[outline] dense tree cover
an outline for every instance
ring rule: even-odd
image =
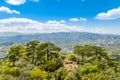
[[[119,80],[120,78],[120,62],[116,61],[115,58],[107,53],[106,50],[98,46],[90,45],[78,45],[74,46],[74,50],[73,53],[69,54],[61,53],[61,48],[57,46],[52,43],[48,42],[42,43],[36,40],[32,40],[24,44],[20,44],[11,46],[7,54],[7,56],[5,60],[0,60],[0,80]]]

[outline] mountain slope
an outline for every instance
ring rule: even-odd
[[[58,33],[49,33],[33,34],[26,34],[22,35],[18,34],[13,34],[16,36],[12,36],[12,33],[11,36],[9,36],[10,34],[7,36],[0,36],[0,43],[11,42],[13,42],[17,44],[18,43],[23,43],[34,39],[43,42],[49,41],[54,43],[59,46],[63,48],[63,51],[69,53],[67,52],[72,52],[74,44],[75,45],[80,45],[87,44],[98,45],[103,47],[107,49],[107,50],[111,49],[112,52],[111,52],[109,51],[111,53],[117,53],[112,49],[116,49],[115,46],[116,48],[117,46],[117,50],[115,51],[119,52],[120,50],[119,51],[120,41],[120,35],[103,34],[90,33],[82,32],[81,32],[62,32]]]

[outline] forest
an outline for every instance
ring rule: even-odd
[[[72,53],[69,54],[61,52],[61,48],[58,46],[48,41],[49,42],[44,42],[44,43],[37,40],[32,40],[23,44],[18,44],[12,45],[8,51],[6,56],[5,58],[0,60],[0,80],[119,80],[120,78],[120,63],[115,57],[111,55],[103,48],[99,46],[91,45],[85,44],[87,45],[75,45]]]

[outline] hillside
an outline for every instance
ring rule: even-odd
[[[16,43],[14,44],[20,43],[24,43],[31,40],[39,40],[40,42],[44,42],[49,41],[61,47],[62,49],[63,47],[62,51],[68,53],[72,52],[74,44],[75,45],[80,45],[89,44],[98,45],[105,48],[110,54],[119,54],[120,50],[120,35],[103,34],[90,33],[84,32],[83,32],[62,32],[58,33],[48,33],[32,34],[21,34],[20,36],[20,33],[14,33],[14,36],[13,33],[9,33],[9,35],[4,36],[2,34],[4,33],[0,34],[1,35],[2,35],[1,37],[0,35],[0,43],[1,43],[0,45],[3,46],[6,44],[7,41],[8,46],[11,45],[13,44],[11,43]],[[6,34],[5,32],[4,34]]]

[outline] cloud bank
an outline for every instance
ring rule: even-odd
[[[9,19],[4,19],[0,20],[0,32],[14,32],[29,33],[45,33],[60,32],[65,32],[78,31],[82,31],[82,29],[75,26],[71,26],[64,24],[60,22],[54,21],[50,21],[50,20],[44,23],[39,22],[31,19],[23,18],[7,18]]]
[[[0,22],[0,32],[13,32],[28,33],[46,33],[61,32],[75,32],[73,31],[82,32],[90,32],[99,33],[103,33],[104,31],[99,28],[98,30],[98,28],[90,29],[86,29],[80,26],[76,26],[66,25],[68,24],[64,23],[64,20],[58,21],[54,20],[50,20],[46,22],[42,23],[44,22],[39,22],[31,19],[25,18],[9,18],[7,19],[1,19]]]
[[[110,20],[119,19],[120,17],[120,7],[116,8],[109,10],[106,12],[102,12],[98,14],[97,15],[95,18],[95,19],[104,20]]]

